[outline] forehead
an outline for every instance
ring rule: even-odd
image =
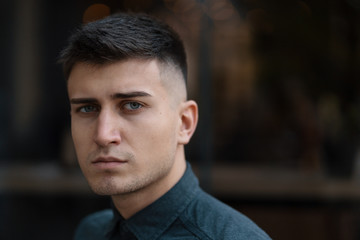
[[[143,90],[153,91],[156,89],[161,88],[162,83],[161,83],[159,66],[155,60],[147,61],[145,60],[133,59],[131,60],[127,60],[104,65],[94,65],[83,63],[79,63],[75,64],[70,74],[68,81],[68,88],[69,94],[79,93],[108,91],[109,93],[112,91],[138,91],[140,87]]]

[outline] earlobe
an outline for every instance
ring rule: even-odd
[[[179,144],[183,144],[183,145],[187,144],[190,140],[196,128],[198,120],[198,107],[195,101],[190,100],[185,102],[184,102],[181,107],[180,116],[181,125],[180,126],[178,140]]]

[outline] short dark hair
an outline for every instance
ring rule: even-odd
[[[148,59],[156,59],[163,63],[168,63],[172,64],[180,69],[186,83],[187,75],[187,69],[186,56],[183,44],[179,36],[173,29],[163,22],[145,14],[125,13],[118,13],[100,20],[94,21],[81,26],[70,36],[68,44],[61,53],[58,61],[63,65],[63,71],[67,80],[75,63],[81,62],[100,65],[133,58]]]

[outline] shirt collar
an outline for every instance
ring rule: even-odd
[[[155,239],[165,231],[176,219],[180,214],[184,210],[194,197],[196,192],[200,189],[198,183],[197,179],[193,172],[189,163],[187,163],[187,167],[183,176],[175,186],[157,200],[127,220],[126,220],[118,213],[113,204],[114,217],[108,229],[108,234],[114,234],[120,227],[125,225],[139,240],[144,239]]]

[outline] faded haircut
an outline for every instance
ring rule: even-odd
[[[187,75],[187,69],[186,56],[183,44],[178,34],[170,27],[166,24],[154,18],[144,14],[126,13],[117,13],[106,18],[85,24],[78,28],[70,37],[68,41],[68,45],[63,49],[59,57],[59,63],[62,64],[65,77],[67,80],[74,65],[79,62],[97,65],[102,65],[128,59],[146,59],[151,60],[155,59],[162,63],[171,65],[180,70],[186,85]]]

